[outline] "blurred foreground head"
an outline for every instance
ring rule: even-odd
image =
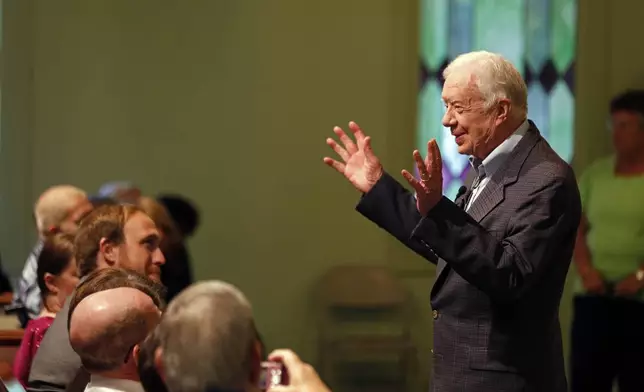
[[[262,354],[262,349],[255,326],[251,305],[241,291],[230,284],[220,281],[209,281],[193,284],[172,300],[155,333],[158,344],[155,354],[155,365],[159,374],[170,392],[202,392],[208,389],[217,390],[256,391],[259,379]]]

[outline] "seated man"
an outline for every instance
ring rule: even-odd
[[[90,381],[85,391],[100,391],[111,390],[127,392],[138,392],[142,390],[138,377],[136,365],[133,356],[139,345],[157,324],[161,316],[162,300],[158,285],[142,275],[128,270],[112,268],[97,271],[89,275],[85,281],[79,285],[71,300],[69,308],[69,333],[71,346],[79,356],[84,369],[90,373]]]
[[[209,281],[195,284],[189,287],[171,301],[154,335],[159,344],[155,354],[155,364],[158,372],[170,392],[203,392],[208,390],[243,391],[259,391],[258,386],[260,376],[261,350],[250,304],[243,294],[234,286],[218,281]]]
[[[93,208],[85,192],[71,185],[57,185],[46,190],[39,198],[35,204],[33,212],[38,233],[38,241],[27,259],[14,295],[13,303],[8,307],[8,311],[17,310],[24,311],[24,314],[20,313],[21,323],[25,326],[27,321],[38,317],[42,309],[42,302],[40,290],[37,281],[37,274],[38,258],[42,249],[44,238],[52,234],[60,232],[74,235],[78,227],[78,222]]]
[[[145,391],[150,392],[168,392],[164,382],[159,375],[155,365],[155,354],[160,346],[159,333],[159,329],[155,328],[152,333],[149,334],[141,345],[137,353],[138,374],[142,385]]]
[[[160,266],[166,261],[159,247],[160,235],[153,221],[135,205],[106,205],[93,210],[81,223],[75,241],[75,258],[77,262],[81,279],[94,271],[111,267],[127,268],[145,275],[155,281],[160,282]],[[64,391],[69,383],[76,377],[81,366],[80,358],[70,346],[67,326],[69,303],[68,299],[43,339],[33,361],[27,391]]]
[[[136,353],[141,381],[147,392],[193,392],[226,391],[249,392],[260,391],[259,385],[263,352],[262,344],[256,330],[250,304],[241,292],[233,286],[218,280],[193,284],[173,299],[158,326],[147,338]],[[268,391],[296,392],[300,391],[319,392],[330,392],[312,367],[302,361],[291,350],[276,350],[269,356],[270,360],[284,363],[288,374],[288,386],[272,387]]]

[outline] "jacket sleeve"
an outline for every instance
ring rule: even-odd
[[[417,239],[412,238],[412,233],[420,221],[421,216],[417,209],[415,196],[389,175],[386,172],[369,192],[363,195],[356,208],[361,214],[392,235],[409,248],[436,265],[438,260],[434,252],[420,243]]]
[[[422,219],[414,230],[412,236],[432,250],[463,278],[496,300],[510,302],[519,298],[534,286],[552,262],[564,259],[560,252],[569,251],[572,255],[572,246],[581,215],[581,209],[578,190],[575,183],[565,178],[545,178],[534,187],[523,201],[517,204],[503,239],[499,240],[455,204],[444,198]]]

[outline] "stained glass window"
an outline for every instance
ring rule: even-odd
[[[453,198],[470,168],[467,157],[459,154],[449,130],[441,125],[444,108],[441,98],[442,82],[442,72],[450,61],[461,53],[477,50],[485,50],[502,54],[521,71],[528,86],[528,114],[555,150],[567,161],[572,160],[574,136],[574,98],[573,91],[576,32],[577,0],[420,0],[421,11],[420,16],[420,83],[417,140],[416,144],[419,151],[425,151],[427,141],[435,137],[441,149],[443,160],[444,194]]]

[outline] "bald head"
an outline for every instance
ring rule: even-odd
[[[91,205],[84,191],[76,187],[69,185],[58,185],[50,188],[43,192],[37,201],[34,206],[34,214],[38,230],[41,235],[60,230],[73,234],[81,217],[91,209]]]
[[[129,287],[120,287],[90,294],[79,302],[70,315],[69,325],[70,341],[73,349],[78,353],[85,368],[91,372],[115,370],[122,366],[132,354],[131,350],[137,344],[141,343],[159,321],[161,313],[151,297],[145,293],[137,289]]]

